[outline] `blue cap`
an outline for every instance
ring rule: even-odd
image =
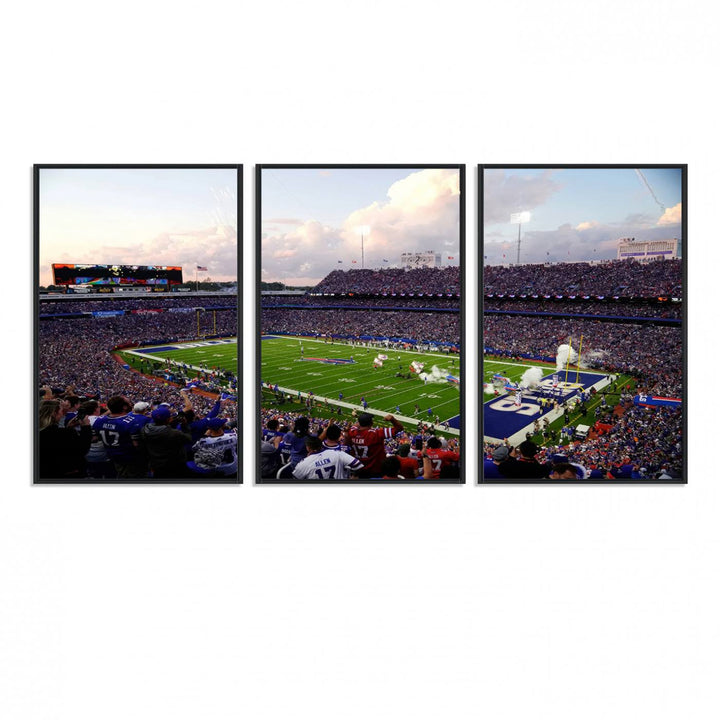
[[[156,421],[169,420],[171,416],[171,411],[168,407],[163,405],[158,407],[151,413],[152,419]]]

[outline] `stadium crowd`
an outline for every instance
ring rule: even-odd
[[[652,301],[627,302],[617,301],[537,299],[502,299],[485,297],[483,311],[542,313],[565,315],[571,314],[575,315],[629,317],[638,317],[656,319],[682,319],[682,304]]]
[[[101,296],[108,299],[89,299],[85,296],[80,295],[70,296],[62,300],[54,300],[41,298],[39,304],[40,315],[49,314],[79,313],[118,310],[130,311],[135,310],[166,310],[170,308],[185,308],[189,309],[202,308],[206,309],[235,307],[237,303],[237,295],[229,293],[220,295],[216,294],[212,295],[180,296],[156,295],[141,297],[134,297],[118,298],[111,295]]]
[[[494,293],[515,294],[530,293],[566,295],[570,294],[653,298],[660,296],[682,297],[682,259],[673,259],[642,263],[632,260],[619,260],[596,263],[581,262],[577,263],[530,264],[512,266],[485,266],[483,292],[487,294]]]
[[[313,289],[313,293],[336,293],[343,294],[352,293],[372,295],[386,294],[390,292],[401,293],[447,294],[460,295],[461,275],[459,266],[448,266],[439,268],[420,268],[408,270],[395,268],[383,269],[337,270],[330,273]]]
[[[359,337],[370,336],[411,339],[421,341],[459,345],[461,332],[459,315],[452,313],[426,313],[420,312],[347,310],[343,312],[328,309],[314,310],[277,308],[262,309],[261,318],[262,333],[266,334],[279,333],[288,333]]]
[[[427,479],[431,480],[456,479],[460,477],[460,441],[456,438],[448,439],[438,436],[434,425],[420,423],[416,429],[407,429],[391,415],[384,416],[385,426],[378,426],[371,414],[354,412],[347,418],[329,419],[285,410],[279,407],[264,407],[261,413],[262,433],[260,464],[261,477],[315,481],[331,479]],[[342,464],[337,461],[338,453],[345,459]]]
[[[38,353],[41,431],[39,437],[40,477],[46,479],[138,477],[215,477],[236,475],[237,466],[235,426],[237,421],[237,404],[232,395],[219,400],[219,371],[208,367],[202,374],[203,386],[216,392],[206,392],[195,389],[181,392],[178,385],[152,375],[149,361],[146,373],[131,372],[112,355],[115,347],[150,342],[173,342],[196,339],[196,323],[184,313],[158,313],[91,318],[41,320],[38,325]],[[122,452],[118,456],[112,444],[113,432],[108,429],[104,438],[97,427],[85,419],[113,416],[131,418],[124,421],[132,430],[120,425]],[[172,429],[172,456],[166,459],[155,452],[154,438],[149,439],[136,428],[144,426],[168,428],[156,431],[163,437]],[[233,335],[237,332],[236,311],[217,312],[216,334]],[[237,387],[237,378],[222,374],[228,388]],[[84,405],[83,422],[76,420],[77,405]],[[141,406],[146,420],[130,417]],[[122,468],[132,456],[133,474]],[[232,435],[229,441],[207,440],[206,436],[219,438]],[[182,372],[173,367],[173,377]],[[215,445],[212,451],[204,446]]]
[[[305,306],[315,308],[344,308],[350,305],[361,308],[403,309],[424,308],[460,310],[460,299],[434,296],[422,297],[409,297],[391,296],[379,298],[354,295],[349,297],[336,296],[300,295],[291,295],[261,294],[261,307],[294,306]]]
[[[634,405],[629,396],[623,396],[617,406],[607,408],[598,415],[590,435],[586,439],[551,445],[541,448],[529,439],[514,447],[507,442],[500,444],[484,443],[484,477],[488,479],[508,478],[521,479],[669,479],[682,477],[682,409],[660,407],[654,408]]]

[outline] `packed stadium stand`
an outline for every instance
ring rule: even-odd
[[[314,294],[347,294],[352,293],[370,295],[403,294],[426,295],[430,294],[459,296],[461,291],[461,273],[458,265],[438,268],[419,268],[408,270],[395,268],[385,269],[336,270],[332,272],[313,289]]]
[[[483,294],[522,294],[559,295],[563,296],[576,295],[615,297],[653,298],[659,296],[669,296],[682,297],[682,259],[672,259],[645,263],[632,260],[609,261],[598,263],[583,262],[571,263],[533,264],[510,266],[485,266]]]
[[[233,429],[237,423],[237,375],[208,366],[196,375],[184,368],[142,361],[140,373],[119,360],[116,351],[139,346],[197,340],[199,328],[202,338],[237,336],[237,295],[192,293],[179,297],[155,295],[146,298],[113,296],[98,299],[80,295],[67,297],[41,296],[39,302],[38,357],[41,428],[39,436],[40,478],[113,480],[119,477],[140,479],[165,477],[160,459],[141,455],[140,429],[145,423],[154,426],[156,409],[170,406],[173,415],[167,427],[187,435],[174,452],[178,462],[170,463],[173,477],[185,478],[234,477],[237,472],[237,455],[230,447],[223,450],[225,459],[235,453],[235,460],[216,464],[214,471],[207,462],[194,463],[208,441],[203,434],[224,419],[224,433],[237,440]],[[133,431],[137,434],[124,449],[124,454],[112,447],[112,434],[86,430],[89,424],[77,420],[78,403],[84,410],[80,416],[95,418],[111,413],[107,403],[118,396],[130,403],[125,414],[129,426],[136,406],[146,405],[134,420]],[[132,471],[126,469],[128,456],[133,456]],[[162,425],[162,411],[157,414],[158,425]],[[222,445],[221,439],[215,441],[216,450]],[[81,447],[77,448],[77,437],[82,437]],[[74,446],[74,454],[66,450]]]
[[[567,433],[558,438],[553,432],[540,426],[545,447],[536,451],[532,472],[528,463],[521,467],[541,478],[553,477],[553,463],[564,469],[568,463],[580,466],[578,477],[596,479],[681,479],[683,470],[683,411],[681,401],[670,407],[648,407],[632,401],[638,395],[682,400],[683,389],[682,260],[664,260],[644,264],[625,260],[600,263],[563,263],[550,265],[488,266],[484,269],[483,327],[484,357],[553,362],[558,346],[573,337],[576,349],[579,337],[583,338],[582,357],[585,368],[632,377],[633,386],[608,386],[607,397],[611,402],[596,408],[589,437],[572,441],[573,423],[567,422]],[[484,464],[488,477],[511,477],[519,469],[514,463],[521,453],[516,446],[508,460],[498,444],[486,442]],[[575,425],[581,420],[579,411],[572,417]],[[537,438],[539,430],[530,433]]]
[[[460,341],[460,272],[458,267],[436,268],[333,271],[306,295],[274,293],[261,295],[261,321],[263,333],[326,335],[341,338],[407,339],[411,341],[458,345]]]

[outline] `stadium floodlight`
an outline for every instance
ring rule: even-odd
[[[511,224],[521,224],[529,221],[531,216],[530,212],[526,211],[522,211],[524,212],[512,213],[510,219]]]
[[[517,258],[517,264],[520,265],[520,255],[521,233],[521,228],[523,223],[529,222],[531,215],[529,211],[521,211],[523,212],[512,213],[510,217],[510,224],[518,224],[518,235]]]
[[[366,225],[361,225],[356,228],[356,232],[361,236],[361,268],[365,269],[364,268],[364,239],[366,235],[369,235],[370,231],[370,226]]]

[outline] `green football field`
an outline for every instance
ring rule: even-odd
[[[318,398],[326,398],[329,403],[361,406],[363,397],[369,409],[383,414],[391,413],[401,418],[428,421],[438,416],[442,424],[448,420],[450,427],[459,428],[460,398],[460,385],[444,380],[424,383],[417,375],[409,372],[409,364],[413,361],[424,363],[427,372],[435,365],[441,373],[460,378],[460,362],[457,355],[446,355],[442,352],[426,353],[362,347],[293,337],[270,336],[261,340],[261,379],[264,385],[276,385],[286,393],[311,393]],[[378,353],[386,354],[388,358],[381,368],[373,369],[373,362]],[[354,362],[333,365],[322,360],[350,360]],[[273,395],[263,396],[272,405]],[[397,377],[397,372],[411,377]]]
[[[193,342],[179,343],[168,343],[163,345],[120,352],[123,359],[134,369],[139,370],[142,358],[156,367],[164,365],[167,360],[176,363],[187,365],[192,375],[199,369],[216,369],[229,371],[236,375],[238,374],[238,347],[236,338],[224,338],[220,340],[198,340]]]

